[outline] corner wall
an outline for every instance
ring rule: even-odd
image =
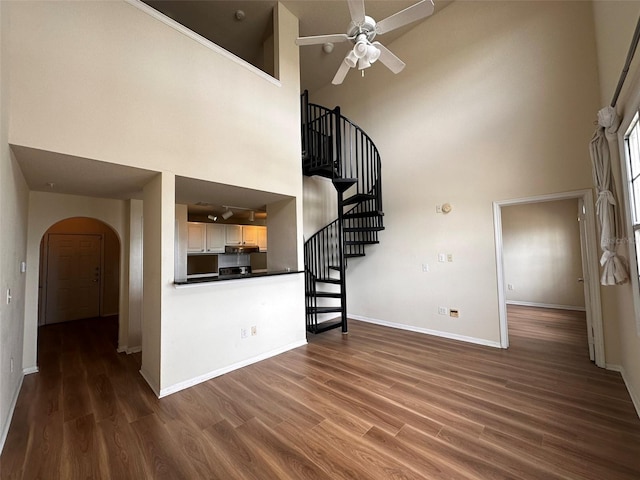
[[[600,104],[594,112],[594,119],[598,109],[610,104],[621,73],[640,13],[640,3],[619,1],[595,1],[593,5],[596,32],[601,93]],[[638,326],[639,313],[634,308],[634,291],[631,282],[624,285],[601,287],[602,294],[604,321],[609,322],[616,322],[619,329],[619,336],[615,339],[618,347],[614,357],[607,352],[607,362],[610,368],[620,370],[640,417],[640,332]],[[624,159],[623,145],[625,129],[640,106],[640,51],[636,51],[628,76],[615,108],[622,119],[622,125],[618,132],[619,152],[612,152],[612,168],[619,198],[626,208],[621,172],[622,164],[619,159]],[[629,259],[628,248],[621,246],[621,252]],[[627,232],[628,242],[633,242],[633,233]]]
[[[394,75],[378,62],[362,76],[352,70],[342,86],[329,86],[312,94],[312,102],[331,107],[340,104],[342,113],[362,127],[375,142],[382,156],[382,179],[386,230],[380,233],[380,244],[368,248],[366,257],[349,262],[347,289],[349,314],[493,345],[500,341],[492,202],[496,201],[592,188],[588,143],[593,132],[593,117],[599,102],[593,14],[588,2],[504,2],[455,2],[387,46],[408,65],[399,75]],[[438,306],[460,309],[459,319],[438,314]],[[454,209],[447,215],[436,213],[436,206],[448,202]],[[453,262],[438,262],[438,253],[452,254]],[[430,265],[430,272],[423,272],[422,263]]]
[[[9,52],[9,17],[6,2],[0,2],[0,226],[0,304],[0,452],[4,444],[24,374],[23,349],[25,302],[25,276],[20,270],[21,261],[26,261],[28,189],[23,176],[8,145],[10,85]],[[9,289],[11,293],[11,302],[7,304],[7,293]]]

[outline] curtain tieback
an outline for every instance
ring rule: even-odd
[[[608,250],[604,250],[600,260],[600,265],[603,266],[612,258],[617,256],[617,255],[614,251]]]
[[[596,207],[598,214],[603,206],[602,204],[606,202],[610,205],[617,205],[615,198],[610,190],[602,190],[598,193],[598,197],[596,201]]]

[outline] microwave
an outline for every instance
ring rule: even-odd
[[[218,263],[218,255],[208,255],[187,255],[187,278],[199,278],[213,276],[217,276],[219,272]]]

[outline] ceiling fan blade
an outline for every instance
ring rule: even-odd
[[[342,61],[338,70],[332,81],[332,84],[337,85],[341,84],[342,83],[351,67],[346,63],[346,59]]]
[[[335,43],[343,42],[349,40],[349,36],[345,34],[330,34],[328,35],[311,36],[303,37],[298,37],[296,40],[296,44],[301,46],[308,45],[322,44],[330,42]]]
[[[383,34],[428,16],[432,14],[434,10],[434,5],[432,0],[421,0],[421,1],[405,9],[382,20],[376,24],[376,33]]]
[[[365,13],[364,0],[348,0],[348,4],[352,22],[356,25],[360,25],[364,23],[365,19]]]
[[[372,44],[377,47],[380,51],[380,55],[379,60],[382,63],[388,68],[395,74],[396,74],[403,70],[406,64],[388,49],[379,42],[373,42]]]

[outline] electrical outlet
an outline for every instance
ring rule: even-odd
[[[450,252],[448,255],[447,253],[447,261],[449,262],[453,262],[453,256]]]
[[[436,205],[436,213],[442,213],[442,206],[443,205],[440,204]]]
[[[438,313],[441,315],[447,315],[448,313],[447,308],[445,307],[438,307]]]
[[[452,317],[457,318],[459,317],[459,310],[457,309],[450,309],[449,311],[449,315]]]
[[[247,333],[247,329],[245,328],[241,328],[241,338],[243,339],[247,338],[248,334]]]
[[[439,253],[438,256],[438,261],[441,262],[446,262],[446,254],[444,253]]]
[[[508,284],[507,287],[508,290],[513,291],[514,289],[513,285],[512,284]]]
[[[429,272],[429,265],[424,263],[422,265],[422,271],[425,272]]]
[[[252,326],[251,329],[251,336],[253,336],[257,335],[257,326]]]

